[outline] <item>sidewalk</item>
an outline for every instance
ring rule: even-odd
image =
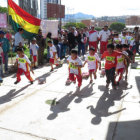
[[[36,70],[35,71],[35,76],[40,77],[42,76],[47,78],[47,83],[43,85],[38,85],[37,81],[32,85],[28,85],[29,83],[23,75],[22,78],[22,82],[17,85],[13,84],[15,80],[15,75],[13,75],[4,79],[4,84],[0,88],[0,97],[0,139],[5,140],[49,140],[49,138],[56,140],[140,140],[140,91],[140,71],[137,69],[131,69],[128,82],[129,82],[127,89],[123,81],[120,85],[120,89],[116,90],[106,90],[105,85],[105,78],[100,78],[99,73],[97,79],[93,85],[89,85],[89,80],[84,80],[82,87],[80,92],[76,92],[76,85],[65,86],[65,82],[67,78],[67,66],[68,65],[64,64],[63,68],[57,69],[53,73],[49,73],[50,68],[45,66]],[[136,64],[140,65],[139,62]]]

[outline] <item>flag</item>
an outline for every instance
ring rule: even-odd
[[[41,20],[31,15],[18,6],[16,3],[11,0],[8,0],[8,4],[9,18],[9,22],[12,26],[14,31],[17,32],[19,27],[23,28],[24,30],[23,36],[25,39],[29,39],[33,38],[37,33],[38,35],[39,27],[40,29]]]

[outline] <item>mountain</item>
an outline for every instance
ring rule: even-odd
[[[65,17],[66,19],[70,19],[68,18],[73,19],[77,19],[75,20],[80,19],[92,19],[96,18],[92,15],[90,15],[82,13],[78,12],[80,13],[70,14],[66,14]]]

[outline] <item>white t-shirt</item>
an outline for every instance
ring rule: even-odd
[[[132,46],[132,48],[135,44],[135,39],[132,37],[130,41],[130,46]]]
[[[81,69],[75,66],[76,65],[81,65],[82,67],[82,62],[79,58],[79,56],[77,59],[73,60],[70,55],[67,60],[69,62],[70,72],[71,73],[76,74],[74,75],[79,75],[79,73],[81,70]],[[74,64],[74,65],[73,65],[73,64]]]
[[[106,31],[103,30],[99,32],[99,37],[102,39],[100,40],[106,42],[111,34],[112,33],[108,30],[109,31]]]
[[[39,48],[40,47],[36,44],[32,44],[31,42],[30,46],[30,50],[31,48],[32,54],[33,56],[37,56],[37,52]]]
[[[118,57],[117,55],[117,64],[116,69],[126,68],[125,67],[124,63],[124,59],[123,55],[119,55]]]
[[[121,38],[121,44],[127,44],[127,37],[123,36]]]
[[[25,54],[23,58],[19,58],[18,54],[16,58],[16,59],[18,63],[18,68],[20,68],[24,70],[26,72],[28,69],[29,71],[29,67],[28,64],[32,64],[31,63],[27,56]]]
[[[114,45],[116,45],[120,43],[121,41],[121,39],[119,38],[114,38],[114,43],[115,41]]]
[[[56,47],[53,45],[54,46],[50,47],[50,58],[53,58],[53,53],[58,53],[57,52]],[[58,58],[57,55],[58,54],[56,54],[56,58]]]
[[[14,45],[16,46],[20,46],[19,45],[21,42],[23,47],[24,43],[24,40],[22,36],[18,31],[15,35],[15,41]]]
[[[88,64],[88,69],[91,70],[98,68],[97,67],[97,61],[100,61],[100,59],[97,53],[96,52],[94,56],[91,56],[89,53],[86,57],[86,60]]]
[[[89,42],[96,42],[98,39],[98,35],[97,31],[90,31],[89,34]]]

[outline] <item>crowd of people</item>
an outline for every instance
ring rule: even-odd
[[[78,82],[78,88],[80,88],[82,84],[82,74],[81,70],[88,62],[88,74],[90,78],[90,83],[94,82],[93,81],[92,74],[96,80],[97,76],[96,75],[97,69],[102,70],[102,72],[105,72],[107,80],[106,81],[106,87],[108,88],[111,82],[113,89],[116,89],[122,79],[125,73],[125,80],[127,83],[127,77],[129,64],[135,62],[135,56],[137,52],[140,55],[139,47],[140,35],[138,26],[135,28],[133,32],[128,31],[124,29],[121,33],[110,31],[107,26],[103,26],[105,27],[100,31],[95,30],[94,25],[90,28],[78,29],[72,27],[67,30],[63,30],[59,32],[58,38],[52,38],[52,34],[48,33],[45,39],[42,35],[42,30],[40,29],[37,36],[32,39],[29,44],[30,55],[31,61],[29,59],[24,53],[24,49],[23,48],[24,44],[24,40],[22,36],[24,30],[20,27],[17,33],[16,32],[12,50],[17,53],[16,61],[17,67],[18,65],[17,78],[15,85],[19,83],[21,79],[20,77],[23,72],[33,85],[33,79],[30,74],[30,69],[33,73],[33,68],[37,68],[37,65],[44,65],[44,51],[47,50],[46,62],[50,64],[51,68],[50,72],[54,70],[54,65],[59,66],[59,62],[62,59],[67,58],[69,76],[66,83],[76,83],[76,78]],[[3,31],[0,31],[0,53],[1,63],[4,63],[5,67],[5,73],[9,72],[8,71],[8,55],[10,48],[10,41],[11,37],[8,32],[6,35]],[[1,71],[1,76],[3,73],[3,68]],[[105,62],[101,61],[105,59]],[[82,59],[84,62],[83,64]]]

